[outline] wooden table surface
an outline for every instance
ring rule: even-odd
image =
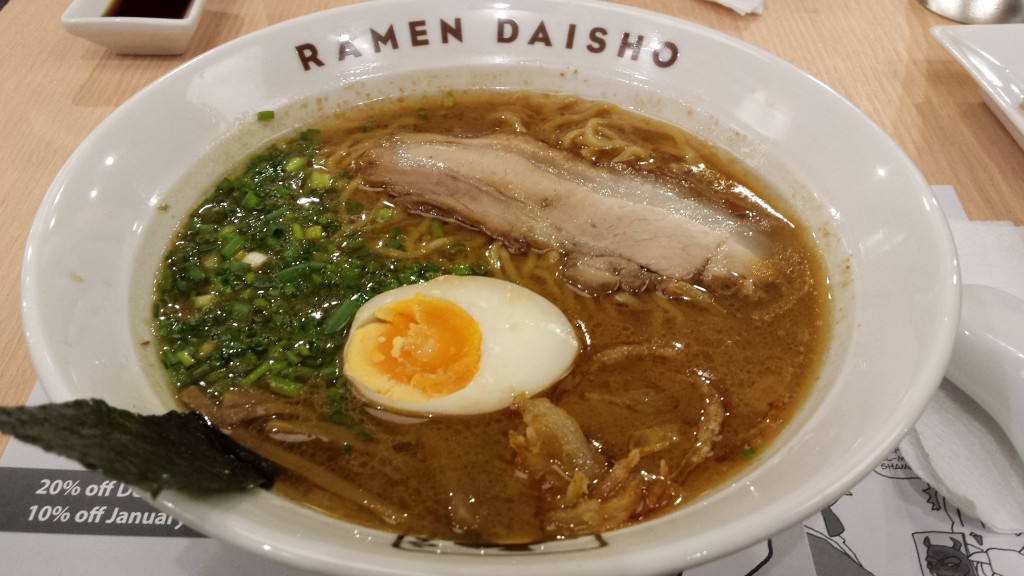
[[[916,0],[864,0],[857,2],[823,2],[819,0],[766,0],[765,14],[744,16],[704,0],[628,0],[623,3],[681,17],[730,34],[785,59],[827,84],[870,116],[903,147],[930,183],[955,185],[970,218],[977,220],[1009,220],[1024,225],[1024,153],[985,105],[979,87],[928,33],[931,26],[951,23],[920,8]],[[0,205],[0,367],[0,406],[24,403],[36,381],[23,334],[20,315],[19,280],[25,242],[35,211],[55,174],[81,141],[104,118],[138,90],[186,60],[238,36],[296,16],[348,3],[344,0],[208,0],[197,33],[185,55],[169,57],[120,56],[66,33],[59,19],[69,0],[11,0],[0,12]],[[0,437],[0,453],[6,445],[6,438]]]

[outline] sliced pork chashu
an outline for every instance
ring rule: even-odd
[[[737,219],[718,208],[681,195],[675,188],[659,179],[632,171],[600,167],[524,135],[499,134],[469,138],[430,134],[406,134],[387,141],[367,154],[368,164],[363,176],[367,183],[386,187],[399,201],[417,210],[450,216],[504,241],[512,249],[558,249],[571,256],[566,276],[590,292],[603,292],[620,287],[635,290],[645,284],[636,267],[663,278],[690,281],[716,279],[701,276],[749,278],[752,267],[762,259],[759,236]]]

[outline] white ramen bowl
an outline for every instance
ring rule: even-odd
[[[290,564],[334,574],[516,574],[611,575],[668,573],[740,550],[816,514],[883,460],[915,421],[944,374],[958,318],[959,277],[951,235],[929,187],[901,149],[851,104],[796,68],[733,38],[655,13],[595,1],[515,0],[504,2],[381,0],[310,15],[245,36],[192,60],[138,93],[99,125],[63,167],[43,201],[30,234],[23,269],[23,316],[27,339],[40,380],[54,402],[95,396],[133,411],[160,412],[177,407],[151,353],[138,343],[147,338],[152,281],[161,253],[177,225],[212,184],[262,144],[341,107],[398,94],[437,94],[450,89],[479,87],[567,92],[608,101],[681,126],[738,157],[782,196],[812,229],[827,266],[833,307],[832,335],[818,381],[792,422],[748,470],[702,498],[664,517],[601,536],[538,545],[524,551],[467,549],[444,541],[402,547],[395,536],[329,518],[266,491],[199,499],[165,491],[154,503],[198,530]],[[257,110],[277,110],[273,122],[255,122]]]

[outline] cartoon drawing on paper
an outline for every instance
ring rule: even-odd
[[[926,576],[978,576],[973,568],[966,551],[966,543],[962,534],[933,532],[914,533],[914,541],[919,553],[919,560],[922,564],[922,574]]]
[[[951,570],[962,554],[964,562],[971,570],[963,572],[922,572],[926,576],[933,574],[940,576],[957,576],[961,574],[975,576],[1013,576],[1024,575],[1024,533],[1008,534],[995,532],[986,528],[984,524],[962,514],[958,508],[936,492],[934,488],[925,483],[921,491],[932,511],[942,513],[949,525],[948,532],[939,531],[915,534],[915,541],[918,545],[919,556],[927,567],[929,555],[936,562],[945,563],[945,570]],[[933,554],[929,554],[929,548],[934,548]]]
[[[945,576],[962,574],[972,576],[1024,576],[1024,534],[1002,534],[967,516],[916,475],[896,449],[867,477],[851,491],[803,523],[817,576],[855,575],[860,576]],[[904,528],[903,543],[892,539],[893,532],[901,524]],[[929,569],[929,549],[931,554],[931,569]],[[925,536],[931,547],[924,545]]]
[[[845,527],[841,519],[833,510],[834,503],[820,512],[823,530],[806,524],[805,529],[816,573],[820,575],[839,576],[874,576],[872,572],[866,569],[861,563],[852,547],[847,542],[844,537]]]

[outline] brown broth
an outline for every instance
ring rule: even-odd
[[[712,306],[670,299],[656,292],[586,296],[561,281],[561,261],[555,254],[505,254],[512,267],[498,273],[554,301],[577,328],[584,346],[570,374],[543,394],[569,413],[610,462],[625,457],[633,443],[654,433],[671,435],[671,446],[641,460],[640,468],[655,476],[668,467],[678,487],[682,506],[747,467],[785,425],[813,380],[829,333],[823,270],[809,236],[786,206],[775,204],[769,191],[749,180],[743,183],[785,216],[785,222],[735,193],[733,186],[740,169],[682,132],[609,106],[595,107],[575,99],[518,93],[512,94],[458,95],[453,107],[434,102],[398,102],[332,120],[322,127],[326,168],[359,177],[360,163],[344,152],[372,132],[374,139],[403,129],[469,135],[516,128],[552,144],[593,116],[606,117],[621,139],[651,149],[652,156],[624,162],[627,168],[685,181],[686,188],[747,217],[777,245],[772,262],[779,275],[764,297],[752,301],[739,295],[711,292]],[[346,444],[317,441],[284,443],[266,435],[274,423],[265,418],[251,420],[248,430],[310,462],[405,516],[398,525],[382,521],[381,516],[307,476],[289,473],[278,482],[277,491],[326,512],[365,525],[412,535],[477,543],[524,543],[553,538],[537,517],[543,505],[540,486],[518,472],[508,433],[523,429],[522,418],[512,409],[476,416],[395,419],[363,406],[350,390],[343,399],[352,406],[349,425],[368,440]],[[682,464],[692,447],[707,387],[722,398],[727,416],[711,457],[691,470]],[[482,233],[448,223],[445,232],[468,251],[468,259],[484,258],[492,240]],[[403,214],[391,225],[405,229],[425,228],[426,216]],[[371,205],[380,201],[380,191],[354,189],[348,199]],[[615,151],[568,148],[604,164]],[[313,414],[324,413],[324,398],[312,392],[305,396]],[[602,352],[627,350],[619,359],[597,361]]]

